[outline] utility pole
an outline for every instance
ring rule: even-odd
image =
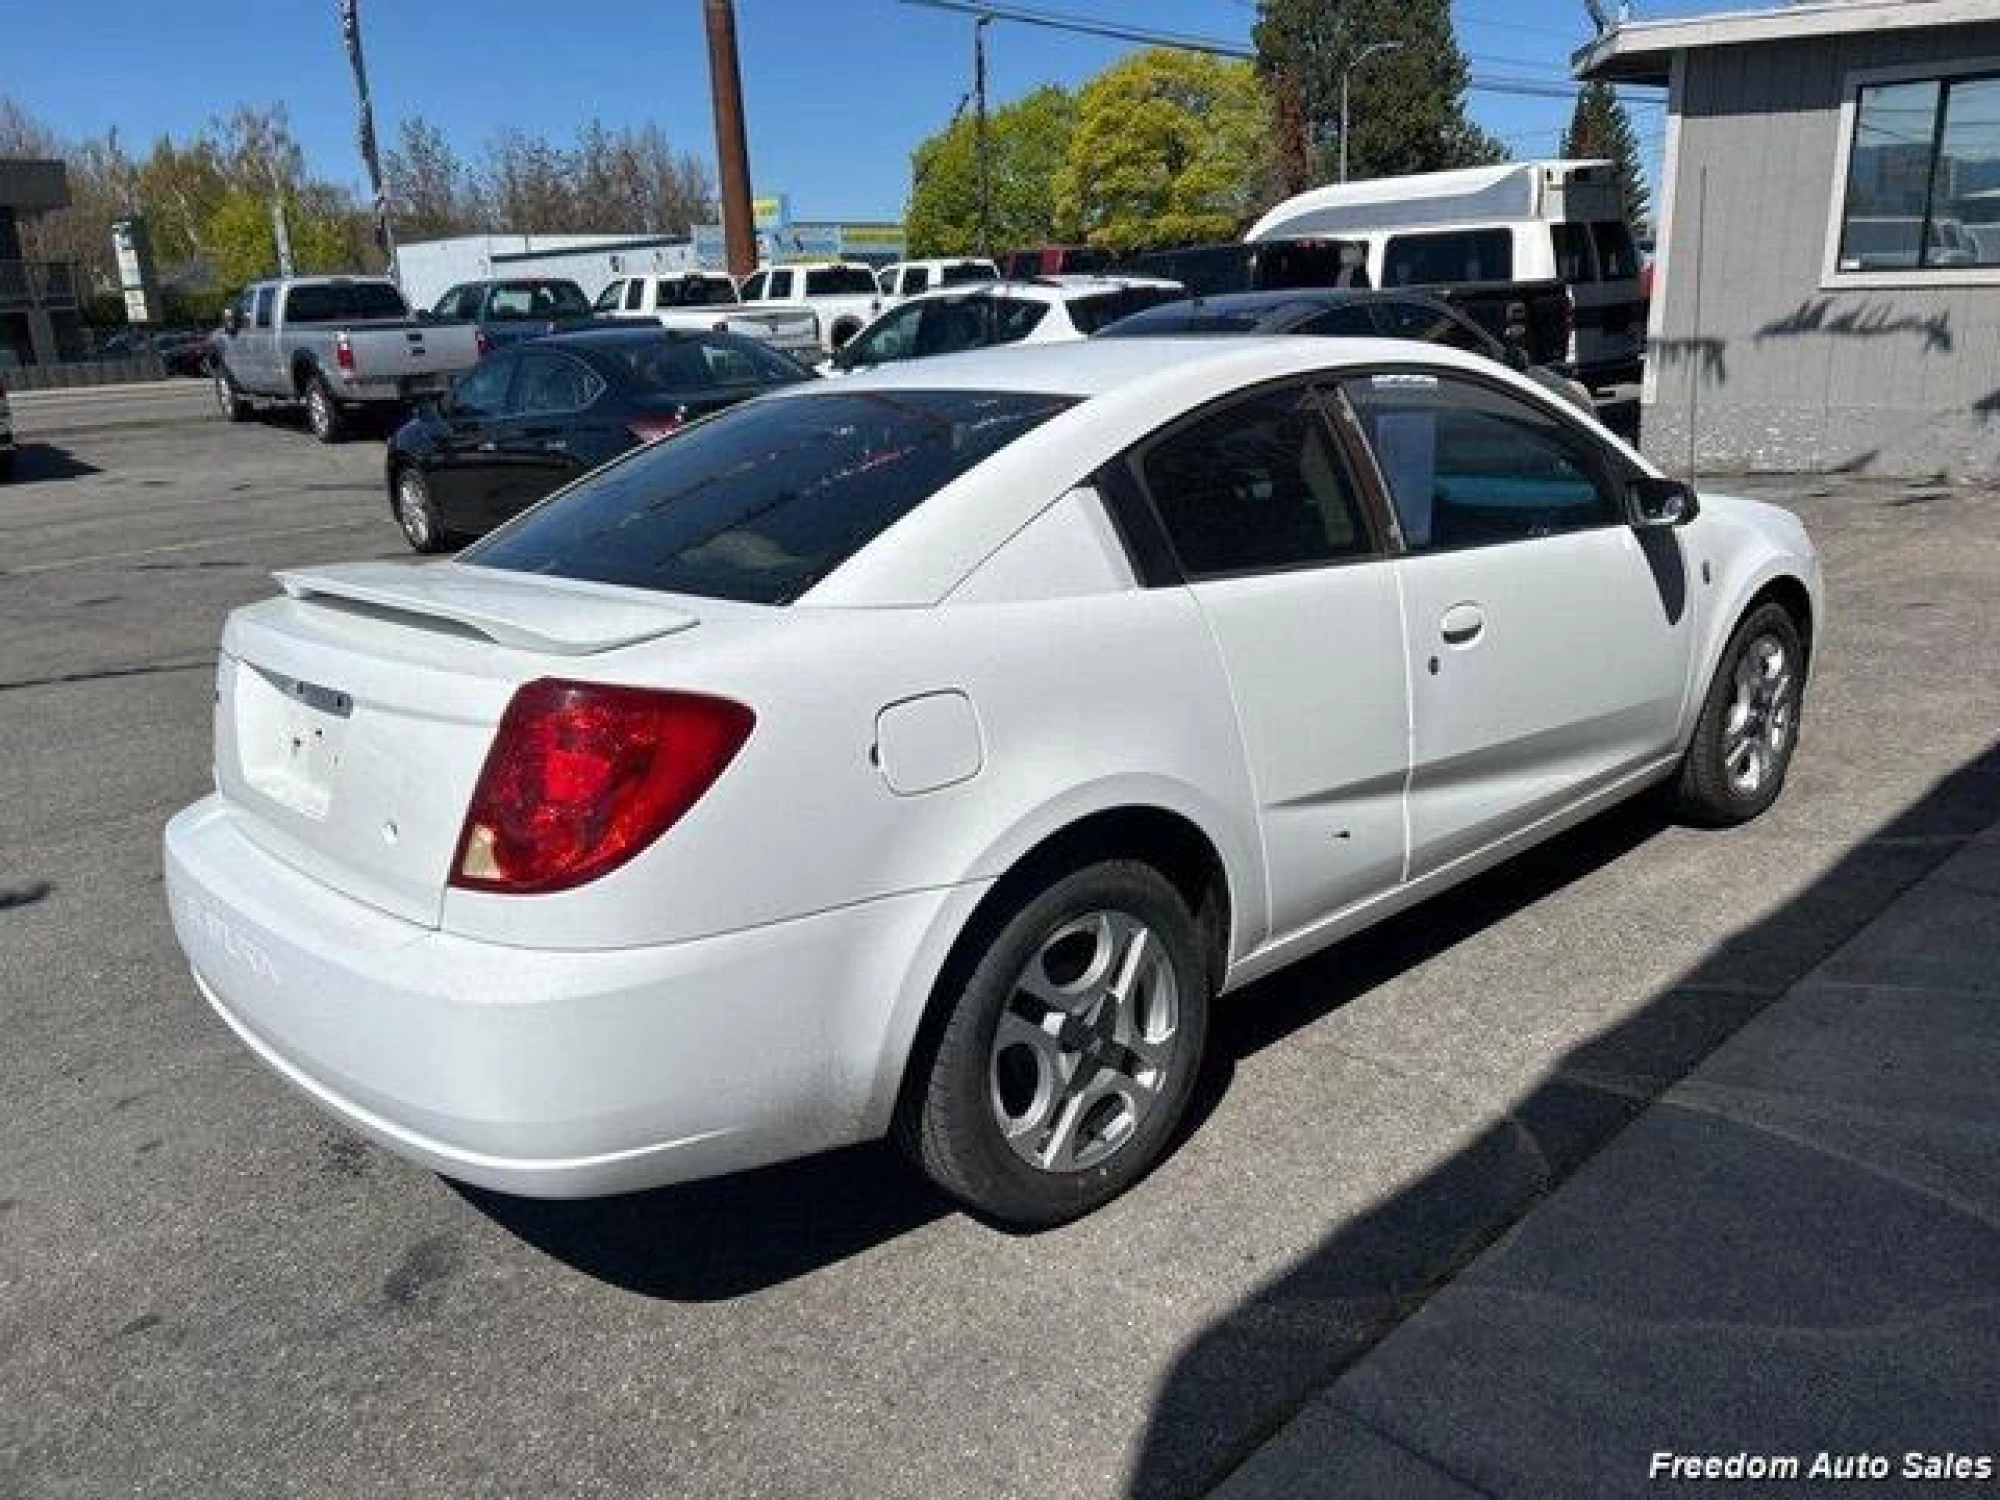
[[[743,277],[755,271],[758,258],[750,189],[733,0],[703,0],[710,67],[727,268],[732,276]]]
[[[1349,179],[1350,95],[1351,78],[1356,69],[1374,55],[1402,49],[1405,45],[1402,41],[1378,41],[1364,46],[1357,51],[1342,72],[1341,81],[1339,166],[1338,181],[1345,185]]]
[[[376,221],[375,236],[379,247],[385,256],[389,275],[397,279],[396,250],[388,200],[381,174],[371,100],[364,63],[357,0],[339,0],[342,32],[354,79],[359,109],[358,146],[368,174]]]
[[[985,33],[993,18],[982,12],[974,20],[974,70],[975,124],[979,235],[978,250],[982,256],[991,257],[990,206],[991,208]]]

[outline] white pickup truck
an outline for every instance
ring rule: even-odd
[[[673,329],[693,331],[725,331],[757,339],[809,365],[823,357],[817,320],[809,308],[768,306],[748,307],[740,303],[734,281],[724,273],[692,271],[619,277],[608,284],[596,298],[592,312],[598,317],[651,320]]]
[[[362,406],[399,404],[442,393],[454,375],[476,365],[481,354],[474,325],[416,321],[396,284],[383,277],[296,277],[250,283],[225,310],[222,329],[214,340],[216,402],[230,421],[246,420],[258,400],[304,404],[313,436],[325,444],[344,438],[353,413]]]
[[[872,268],[863,262],[827,262],[761,268],[743,282],[740,294],[745,304],[754,307],[789,306],[807,308],[816,316],[820,347],[829,355],[840,348],[878,313],[882,296]]]

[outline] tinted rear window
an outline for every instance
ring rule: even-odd
[[[1506,229],[1437,232],[1392,236],[1385,247],[1383,281],[1385,286],[1454,284],[1512,280],[1513,275],[1512,236]]]
[[[677,279],[662,279],[659,284],[658,306],[696,306],[734,304],[737,300],[735,286],[727,278],[694,276]]]
[[[461,560],[483,566],[754,603],[788,603],[951,481],[1071,404],[1074,398],[1013,392],[894,391],[815,394],[736,407],[599,471],[466,552]]]
[[[1556,261],[1556,272],[1559,279],[1570,284],[1590,282],[1597,280],[1597,263],[1589,232],[1583,223],[1563,222],[1550,226]]]
[[[363,282],[297,285],[292,288],[286,301],[285,320],[291,323],[317,323],[360,320],[405,318],[409,314],[400,293],[391,284]]]
[[[753,339],[717,334],[609,340],[586,346],[616,362],[620,372],[636,391],[647,393],[691,392],[733,387],[789,384],[816,378],[802,366]]]
[[[1165,302],[1183,299],[1184,293],[1179,287],[1129,287],[1118,291],[1082,297],[1069,302],[1067,308],[1071,321],[1078,331],[1087,336],[1124,317]]]
[[[494,287],[488,304],[488,316],[496,320],[521,319],[545,319],[562,316],[585,316],[592,310],[577,285],[568,281],[522,281],[504,283]]]
[[[1255,332],[1264,322],[1267,312],[1259,311],[1227,312],[1204,308],[1197,304],[1170,304],[1141,312],[1122,319],[1102,330],[1100,336],[1108,338],[1183,335],[1192,334],[1241,334]]]
[[[806,276],[806,296],[850,294],[874,295],[878,291],[873,272],[861,267],[838,267],[807,271]]]
[[[945,266],[941,272],[940,285],[948,286],[996,280],[995,273],[990,267],[976,263],[969,262]]]

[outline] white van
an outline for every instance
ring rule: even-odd
[[[1489,281],[1562,281],[1569,289],[1573,314],[1569,364],[1578,379],[1595,388],[1639,378],[1647,311],[1639,277],[1641,261],[1624,210],[1613,166],[1607,161],[1530,161],[1321,187],[1281,202],[1250,228],[1245,240],[1258,241],[1333,235],[1366,242],[1370,280],[1377,287],[1460,285]]]

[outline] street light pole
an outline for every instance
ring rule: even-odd
[[[975,18],[974,43],[975,146],[977,171],[979,251],[984,257],[992,254],[990,239],[990,181],[985,33],[993,18],[983,13]]]
[[[1346,184],[1349,179],[1350,86],[1352,74],[1373,55],[1402,49],[1406,44],[1400,41],[1380,41],[1365,45],[1357,51],[1342,72],[1341,81],[1339,169],[1339,183]]]
[[[704,0],[704,20],[707,35],[727,269],[735,277],[749,276],[757,267],[758,251],[750,189],[733,0]]]

